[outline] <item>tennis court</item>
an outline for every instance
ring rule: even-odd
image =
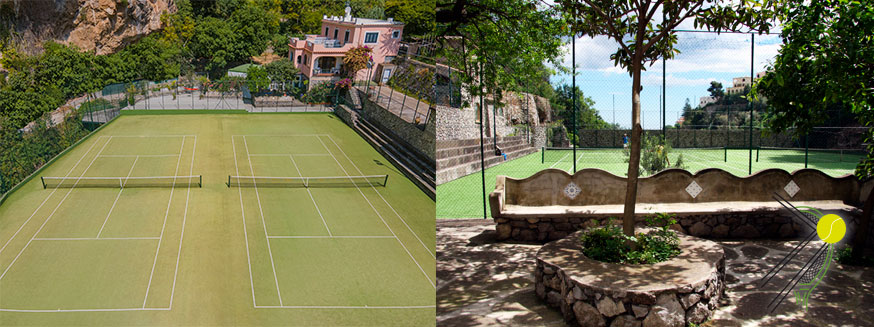
[[[543,169],[552,168],[572,172],[575,160],[577,170],[588,168],[596,168],[605,170],[619,176],[625,176],[627,172],[626,156],[621,148],[578,148],[575,155],[573,149],[551,149],[547,148],[517,159],[511,158],[506,162],[485,170],[485,193],[494,190],[496,176],[501,175],[517,178],[525,178]],[[475,173],[437,186],[437,218],[467,218],[483,216],[482,177],[480,173]],[[738,176],[748,176],[750,149],[702,148],[674,148],[669,156],[670,163],[675,163],[681,153],[687,170],[694,172],[707,168],[720,168]],[[807,160],[809,168],[820,170],[831,176],[839,176],[852,173],[862,156],[861,151],[848,151],[824,149],[810,149]],[[752,173],[769,168],[783,169],[790,172],[804,168],[805,149],[790,149],[762,148],[752,150]]]
[[[394,168],[352,130],[332,114],[225,114],[147,115],[124,114],[53,162],[3,203],[0,214],[0,321],[14,325],[72,324],[121,325],[144,323],[155,325],[433,325],[435,308],[434,202]]]

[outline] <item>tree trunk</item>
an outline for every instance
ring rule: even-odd
[[[632,70],[633,77],[632,96],[632,125],[631,146],[627,177],[627,187],[625,201],[623,224],[623,230],[626,235],[630,236],[634,236],[634,220],[639,170],[640,152],[642,129],[640,119],[640,110],[641,60],[634,58]]]
[[[852,257],[853,261],[858,263],[861,262],[862,256],[864,251],[872,217],[874,213],[874,188],[869,193],[867,200],[863,203],[863,210],[859,225],[856,228],[856,233],[852,245],[853,250],[852,253]]]

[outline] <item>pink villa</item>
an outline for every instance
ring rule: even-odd
[[[323,17],[320,35],[306,35],[305,39],[291,38],[289,45],[289,58],[301,72],[300,77],[301,81],[308,80],[310,85],[328,81],[334,81],[339,80],[343,65],[343,58],[346,52],[355,47],[366,46],[372,48],[373,68],[359,71],[354,80],[371,80],[381,82],[387,81],[395,67],[390,62],[396,57],[401,44],[402,33],[404,24],[390,18],[386,20],[355,18],[351,16],[351,8],[347,6],[344,17]]]

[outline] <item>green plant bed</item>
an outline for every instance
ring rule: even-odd
[[[835,261],[842,264],[858,266],[870,267],[874,267],[874,258],[864,255],[858,260],[854,260],[852,256],[852,252],[853,250],[851,246],[847,245],[836,251],[834,258]]]
[[[665,261],[680,254],[679,239],[675,232],[669,227],[677,222],[671,214],[658,214],[646,218],[647,225],[656,228],[643,233],[638,233],[633,236],[628,236],[624,234],[621,227],[613,223],[612,217],[607,225],[586,231],[580,238],[584,255],[595,260],[604,262],[628,264],[651,264]]]

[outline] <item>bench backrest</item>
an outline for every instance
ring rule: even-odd
[[[868,182],[863,183],[851,175],[832,177],[813,169],[803,169],[790,173],[780,169],[767,169],[746,177],[739,177],[719,169],[704,169],[694,174],[681,169],[668,169],[655,175],[638,179],[637,203],[688,203],[730,201],[773,201],[772,195],[776,192],[789,201],[841,200],[846,203],[856,205],[864,199],[874,183]],[[556,205],[577,206],[619,204],[624,203],[627,179],[599,169],[583,169],[572,175],[560,169],[546,169],[524,179],[516,179],[498,175],[496,192],[501,192],[503,205],[545,206]],[[687,190],[694,181],[701,190],[696,194]],[[574,187],[570,186],[572,182],[579,187],[579,193],[574,197]],[[797,191],[793,191],[790,182],[797,186]]]

